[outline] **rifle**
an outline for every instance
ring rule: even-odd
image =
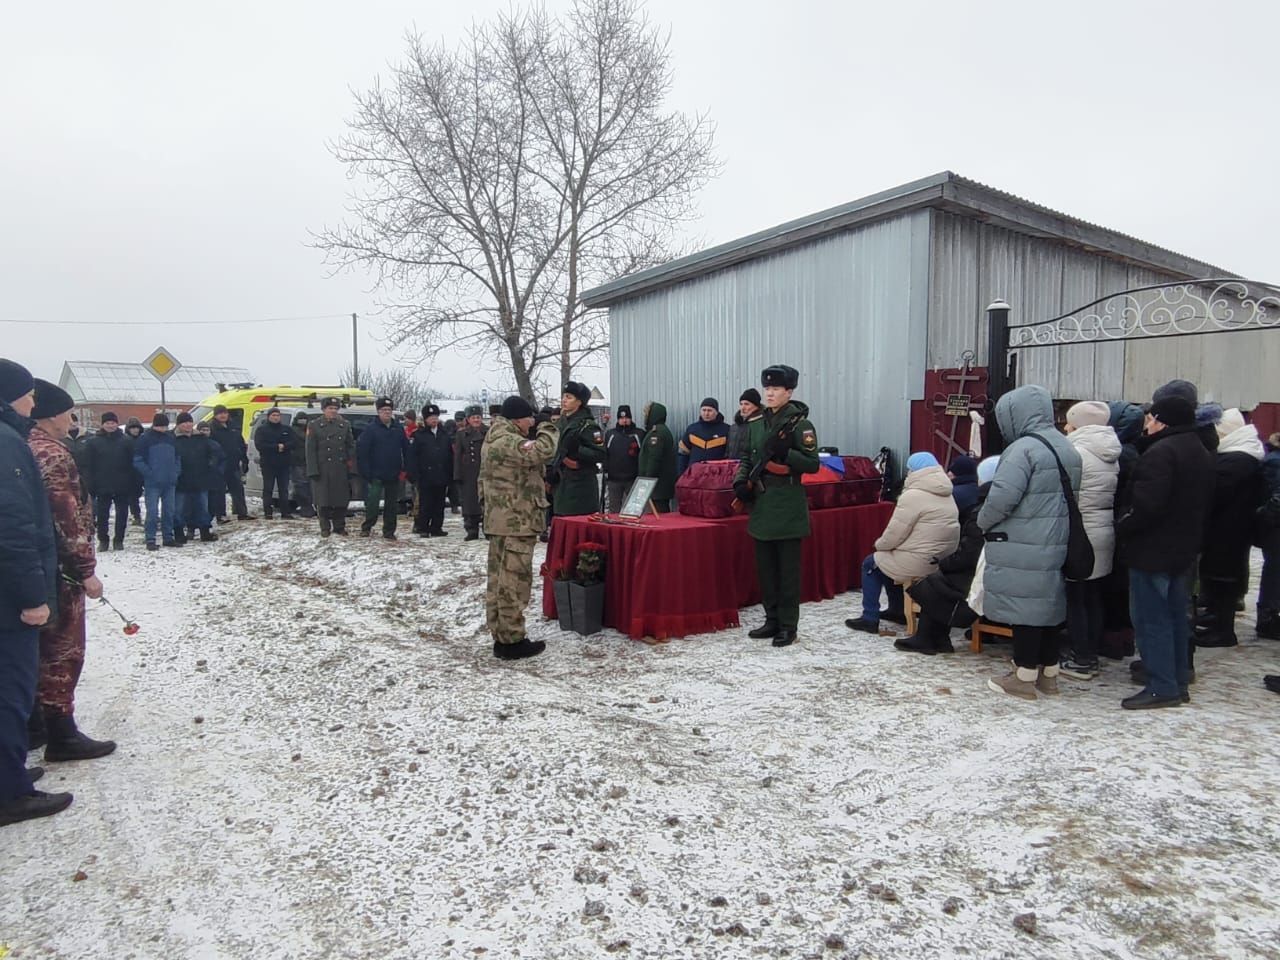
[[[799,411],[790,416],[778,427],[772,431],[763,444],[758,461],[754,463],[746,478],[746,482],[753,492],[763,492],[763,484],[761,478],[768,465],[782,448],[789,446],[794,431],[799,422],[804,419],[804,414]],[[731,505],[736,512],[742,512],[751,509],[736,496]]]

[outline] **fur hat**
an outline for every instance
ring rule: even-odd
[[[1081,401],[1069,408],[1066,415],[1067,423],[1077,428],[1090,425],[1106,426],[1110,420],[1110,408],[1106,403],[1099,401]]]
[[[630,405],[624,404],[620,404],[616,410],[616,414],[617,418],[627,417],[628,418],[634,419]]]
[[[75,404],[69,393],[50,382],[38,378],[34,380],[35,402],[30,415],[33,420],[51,418],[73,409]],[[24,394],[20,393],[14,399]]]
[[[440,415],[440,408],[435,404],[432,403],[424,405],[421,412],[424,420],[432,416],[439,417]]]
[[[335,408],[340,408],[341,404],[337,397],[330,396],[325,398],[321,402],[321,406],[322,410],[332,407]]]
[[[591,398],[591,390],[583,383],[573,381],[569,381],[564,386],[562,395],[569,395],[573,396],[581,402],[584,406],[588,404]]]
[[[383,396],[377,399],[375,403],[375,409],[379,411],[385,408],[394,409],[394,402],[391,398]]]
[[[778,386],[791,390],[795,389],[798,384],[799,373],[796,369],[784,364],[776,364],[768,367],[761,373],[761,383],[762,387]]]
[[[1195,422],[1198,427],[1215,426],[1221,422],[1223,414],[1223,407],[1218,402],[1208,401],[1196,407]]]
[[[34,387],[34,380],[32,374],[22,365],[7,359],[0,358],[0,401],[10,403],[30,393]]]
[[[509,420],[518,420],[534,416],[534,411],[530,403],[522,397],[517,395],[507,396],[501,404],[501,416]]]
[[[464,412],[466,417],[477,416],[483,416],[483,408],[478,404],[473,404],[466,407]]]

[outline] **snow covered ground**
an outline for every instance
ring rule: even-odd
[[[1247,637],[1238,649],[1201,651],[1191,707],[1130,715],[1117,705],[1131,690],[1123,663],[1108,663],[1104,677],[1033,705],[989,694],[984,681],[1001,667],[1001,648],[937,659],[911,656],[843,626],[855,595],[804,607],[799,645],[780,651],[744,635],[761,617],[747,610],[743,628],[650,647],[611,633],[580,639],[531,614],[532,636],[549,641],[546,655],[517,665],[494,662],[483,630],[484,542],[466,544],[453,517],[448,540],[318,539],[311,521],[233,524],[218,543],[145,554],[135,527],[127,551],[103,556],[100,571],[109,596],[143,625],[129,638],[109,610],[93,608],[79,714],[86,731],[121,741],[112,758],[52,767],[42,787],[76,792],[66,814],[1,830],[0,956],[79,958],[845,957],[1280,958],[1280,768],[1277,738],[1280,698],[1262,688],[1261,675],[1280,671],[1280,645]]]

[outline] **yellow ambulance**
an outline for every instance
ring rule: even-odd
[[[214,408],[221,404],[228,409],[231,421],[242,433],[247,442],[251,442],[250,432],[257,413],[275,406],[311,407],[319,413],[321,401],[328,396],[336,396],[344,408],[353,405],[368,405],[371,410],[375,397],[370,390],[335,385],[267,386],[242,383],[216,384],[218,392],[206,398],[189,411],[196,424],[212,419]]]

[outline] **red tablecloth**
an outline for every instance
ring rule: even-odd
[[[668,514],[631,525],[596,523],[585,517],[556,517],[547,555],[547,568],[573,563],[579,542],[598,541],[608,548],[603,623],[637,639],[647,636],[666,638],[713,631],[738,625],[738,608],[760,601],[755,569],[753,542],[747,533],[747,518],[704,519]],[[807,602],[829,598],[860,585],[860,564],[887,523],[894,505],[881,503],[825,509],[811,512],[812,535],[803,542],[802,601]],[[553,585],[544,568],[543,612],[549,619],[557,616]]]

